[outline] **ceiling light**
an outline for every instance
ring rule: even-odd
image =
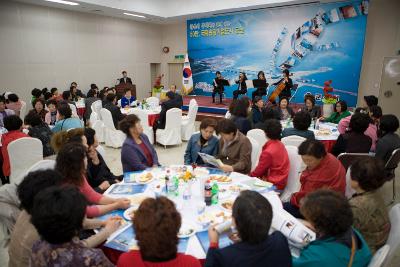
[[[79,3],[71,2],[72,1],[57,0],[45,0],[45,1],[57,3],[61,4],[70,5],[72,6],[79,5]]]
[[[122,13],[125,15],[137,17],[142,18],[147,18],[145,16],[136,14],[128,13],[124,12],[126,13]]]

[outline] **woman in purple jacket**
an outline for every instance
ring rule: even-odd
[[[121,160],[123,168],[123,172],[139,171],[148,168],[148,167],[159,166],[158,157],[156,152],[154,148],[145,134],[143,134],[143,129],[140,123],[140,119],[136,115],[132,114],[127,116],[121,121],[119,125],[119,129],[124,132],[127,136],[122,146],[121,155]]]

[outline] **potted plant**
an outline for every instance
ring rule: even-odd
[[[323,87],[324,95],[322,101],[323,105],[322,116],[326,118],[330,116],[333,113],[334,105],[337,101],[336,97],[330,94],[333,90],[333,89],[331,86],[332,81],[331,80],[324,82],[324,89]]]

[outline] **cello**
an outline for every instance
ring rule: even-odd
[[[272,101],[273,103],[276,99],[280,94],[283,90],[284,88],[285,90],[286,85],[285,83],[286,79],[282,79],[282,82],[278,84],[275,88],[275,89],[272,93],[268,99],[268,101],[272,103]]]

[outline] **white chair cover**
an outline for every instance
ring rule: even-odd
[[[147,102],[149,106],[154,108],[159,106],[159,102],[160,102],[159,98],[155,97],[150,97],[146,99],[146,103]]]
[[[115,148],[120,148],[125,140],[126,136],[123,132],[116,129],[113,122],[112,116],[110,111],[104,108],[103,107],[100,111],[100,112],[102,119],[103,124],[104,122],[104,133],[105,145],[108,146]]]
[[[99,154],[103,157],[104,160],[105,158],[105,153],[106,155],[104,147],[100,145],[98,145],[96,149]]]
[[[224,117],[225,119],[229,119],[231,117],[231,113],[228,111],[227,111]]]
[[[11,172],[10,177],[10,183],[19,184],[22,180],[28,169],[35,163],[43,159],[43,150],[42,143],[39,139],[27,137],[24,137],[11,142],[8,146],[7,149],[9,155],[10,163],[10,168]]]
[[[247,137],[249,140],[252,146],[251,157],[251,171],[253,171],[257,166],[261,152],[261,148],[262,148],[256,140],[250,137]]]
[[[181,129],[182,140],[187,141],[188,141],[195,130],[195,122],[198,110],[198,107],[197,102],[195,102],[191,105],[189,105],[189,107],[188,116],[183,116],[182,120],[182,124]],[[191,101],[195,101],[193,98]]]
[[[386,244],[390,246],[390,248],[389,252],[385,261],[385,265],[391,264],[391,260],[394,256],[400,245],[400,226],[399,228],[400,222],[400,203],[399,203],[394,206],[393,206],[389,212],[389,217],[391,225],[391,227],[388,239],[386,243]]]
[[[98,120],[101,120],[101,116],[100,111],[102,107],[102,101],[100,100],[96,100],[96,101],[92,103],[91,108],[92,112],[95,112],[97,114]]]
[[[267,140],[266,136],[264,131],[260,129],[252,129],[247,132],[247,137],[250,137],[257,141],[261,147],[263,147]]]
[[[368,266],[369,267],[381,267],[383,264],[390,250],[390,246],[386,244],[377,251],[376,252],[370,262]]]
[[[306,138],[299,136],[294,135],[292,136],[285,137],[281,139],[281,142],[285,144],[285,146],[292,146],[299,147],[301,143],[305,141],[306,139]]]
[[[283,201],[281,202],[285,202],[289,201],[292,194],[299,191],[300,187],[300,177],[302,162],[301,156],[299,155],[298,154],[298,148],[295,146],[286,146],[286,149],[288,154],[290,165],[290,170],[289,172],[287,184],[280,198]]]
[[[356,191],[351,187],[351,179],[350,172],[351,166],[347,169],[346,176],[346,185],[345,194],[346,198],[350,199]]]
[[[21,101],[21,104],[20,115],[19,115],[22,120],[24,120],[25,116],[27,113],[27,105],[25,101]]]
[[[121,100],[120,98],[117,102],[117,106],[120,107],[121,107]]]
[[[79,117],[77,113],[77,109],[75,105],[69,103],[69,105],[72,111],[72,117]]]
[[[181,136],[182,113],[182,110],[177,108],[173,108],[169,110],[168,110],[166,114],[166,120],[165,129],[157,129],[156,134],[156,141],[162,145],[166,146],[169,145],[177,145],[182,143]]]
[[[148,121],[148,114],[143,110],[139,108],[134,108],[130,110],[128,114],[134,114],[140,118],[141,124],[142,125],[144,134],[148,137],[151,144],[155,143],[154,142],[154,135],[153,128],[149,126]]]
[[[92,111],[92,112],[89,119],[90,125],[90,127],[96,131],[96,135],[99,142],[102,143],[104,142],[104,124],[99,118],[99,114],[96,114],[98,113]]]
[[[36,171],[40,170],[44,170],[51,169],[53,170],[55,167],[56,162],[55,160],[45,159],[46,160],[41,160],[32,165],[27,171],[25,175],[30,174],[28,173]]]

